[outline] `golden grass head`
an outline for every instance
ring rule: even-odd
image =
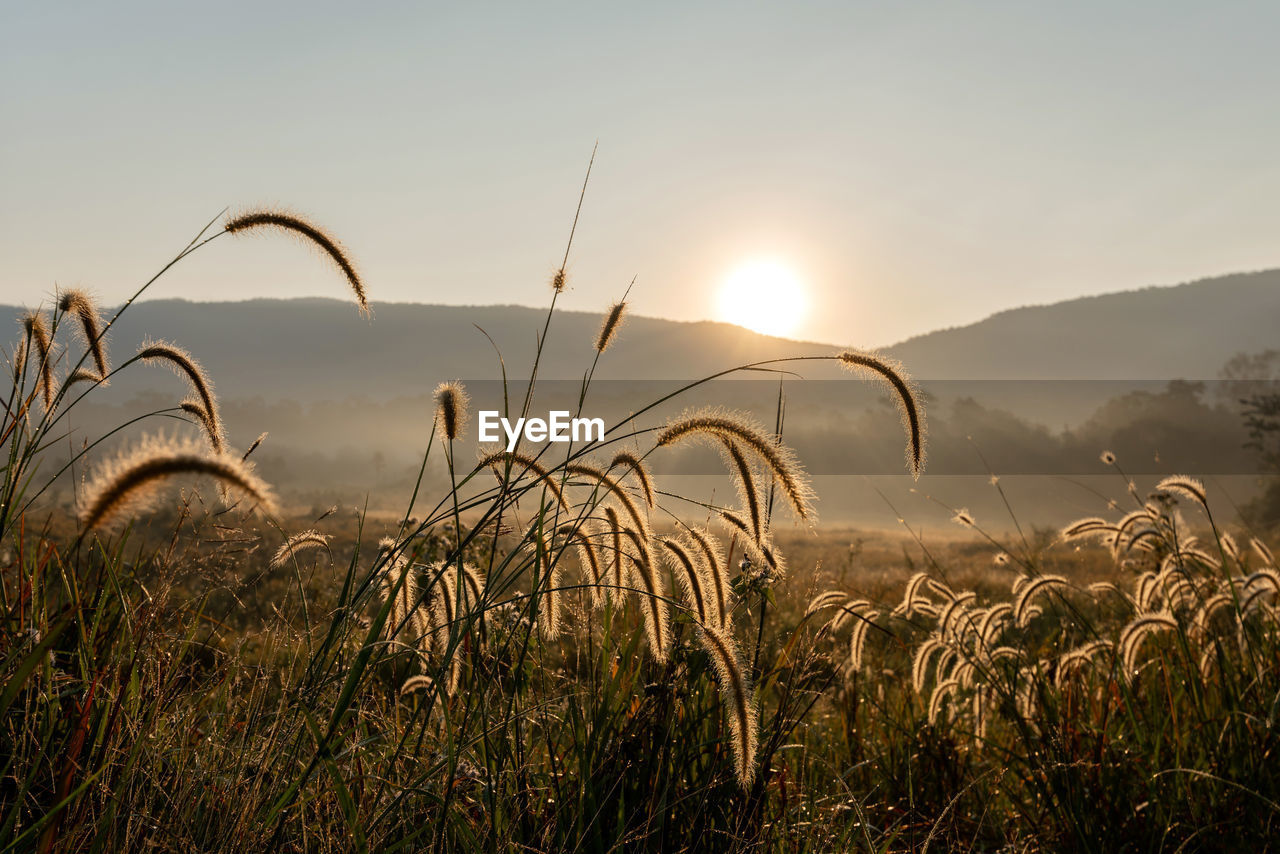
[[[1276,562],[1273,554],[1270,548],[1258,538],[1255,537],[1250,539],[1250,545],[1254,552],[1269,566],[1274,566]]]
[[[65,313],[73,315],[79,320],[83,339],[93,360],[99,376],[104,382],[108,374],[108,367],[105,344],[102,334],[102,323],[96,304],[86,291],[79,289],[65,289],[59,295],[59,309]]]
[[[240,493],[255,502],[263,512],[273,515],[278,511],[272,488],[254,473],[250,465],[227,455],[209,454],[194,442],[149,437],[130,451],[103,466],[95,479],[86,486],[81,503],[80,518],[85,529],[103,527],[129,513],[140,512],[155,499],[163,482],[173,476],[185,474],[211,477],[221,485]]]
[[[280,547],[270,561],[270,567],[277,568],[284,566],[290,559],[303,552],[316,549],[328,548],[329,537],[314,530],[310,530],[295,535],[287,539]]]
[[[28,342],[34,344],[39,362],[39,385],[46,411],[52,409],[54,400],[52,354],[53,344],[48,324],[42,312],[28,312],[21,318]]]
[[[974,518],[966,508],[961,508],[953,514],[952,521],[964,527],[971,528],[976,528],[976,522]]]
[[[247,460],[250,455],[254,453],[263,442],[268,438],[269,433],[265,431],[259,435],[244,453],[241,458],[243,460]],[[334,509],[336,510],[336,504]]]
[[[907,436],[906,454],[908,469],[917,480],[924,469],[926,458],[926,420],[919,393],[900,364],[894,360],[871,353],[850,350],[840,353],[838,357],[842,367],[852,372],[884,380],[894,391]]]
[[[669,536],[664,536],[659,539],[672,572],[680,581],[695,610],[699,623],[706,625],[719,623],[719,619],[714,610],[714,603],[705,587],[705,573],[700,573],[690,544]]]
[[[1170,493],[1190,498],[1207,508],[1207,495],[1204,485],[1199,480],[1183,475],[1174,475],[1163,479],[1156,486],[1157,491]]]
[[[1141,615],[1125,626],[1120,635],[1118,645],[1118,652],[1125,675],[1131,677],[1136,674],[1139,652],[1143,641],[1153,633],[1177,629],[1179,624],[1169,612],[1155,612]]]
[[[77,368],[68,376],[63,386],[64,389],[81,382],[87,382],[93,384],[106,384],[100,375],[93,371],[85,368]]]
[[[626,451],[620,451],[614,456],[609,465],[607,473],[618,467],[626,468],[633,472],[644,493],[646,502],[651,509],[655,506],[655,500],[652,480],[642,460],[633,453]]]
[[[812,521],[814,514],[812,506],[814,494],[805,471],[790,449],[744,414],[727,412],[717,409],[705,409],[686,413],[669,422],[656,438],[657,446],[664,447],[689,438],[710,440],[717,443],[724,440],[735,441],[761,459],[781,488],[782,492],[798,516],[803,520]]]
[[[464,386],[459,380],[440,383],[436,388],[434,394],[437,410],[436,426],[441,439],[445,441],[454,441],[458,439],[467,421],[469,398]]]
[[[556,270],[551,281],[551,286],[554,292],[558,294],[564,292],[567,281],[567,275],[563,266]]]
[[[701,557],[700,566],[706,577],[704,587],[711,592],[715,607],[721,626],[727,629],[730,622],[730,612],[731,582],[727,560],[718,540],[713,534],[701,527],[690,527],[687,532]]]
[[[214,422],[199,401],[192,398],[187,398],[181,402],[180,408],[194,419],[200,425],[206,436],[213,451],[221,454],[226,450],[225,443],[225,437],[221,434],[220,426]]]
[[[595,344],[595,348],[598,353],[604,353],[609,347],[615,338],[622,323],[627,304],[624,300],[614,303],[604,317]]]
[[[1116,455],[1112,452],[1108,450],[1104,450],[1100,455],[1099,460],[1105,465],[1115,465],[1117,460]]]
[[[353,291],[362,314],[368,317],[371,313],[363,283],[345,248],[333,237],[321,228],[290,212],[270,209],[254,209],[238,215],[229,220],[224,227],[228,234],[247,234],[265,230],[278,231],[300,238],[317,248],[343,273]]]
[[[213,385],[203,367],[184,349],[172,343],[161,341],[145,341],[136,356],[147,364],[163,364],[180,376],[185,378],[199,399],[199,403],[208,426],[210,442],[218,450],[225,448],[225,440]]]
[[[737,649],[730,635],[708,626],[701,626],[699,632],[700,643],[715,667],[729,720],[736,775],[741,786],[746,789],[755,778],[758,735],[758,709]]]

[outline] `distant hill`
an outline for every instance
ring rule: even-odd
[[[1169,287],[1152,287],[1000,312],[978,323],[911,338],[890,349],[919,377],[933,379],[1213,379],[1231,355],[1280,347],[1280,269],[1211,278]]]
[[[198,303],[181,300],[154,300],[133,305],[110,333],[115,362],[135,351],[145,337],[161,338],[181,344],[205,365],[224,398],[260,397],[308,402],[361,396],[382,399],[429,393],[438,381],[453,379],[496,379],[502,375],[497,352],[478,326],[496,342],[512,380],[526,379],[546,316],[546,310],[513,306],[460,307],[417,304],[373,303],[374,319],[362,318],[350,302],[317,298],[284,300],[264,299],[239,302]],[[769,338],[729,324],[708,322],[686,323],[631,316],[595,372],[603,380],[674,379],[701,376],[741,363],[795,353],[831,353],[830,345],[801,344]],[[601,315],[578,312],[556,312],[539,372],[544,379],[580,379],[590,364]],[[172,386],[172,379],[139,370],[112,380],[121,392]],[[19,308],[1,307],[0,324],[16,333]]]
[[[931,424],[929,489],[935,496],[973,476],[985,483],[988,464],[1003,475],[1034,475],[1036,512],[1064,512],[1048,497],[1054,489],[1078,490],[1064,479],[1101,474],[1098,452],[1105,447],[1122,454],[1131,474],[1187,473],[1244,476],[1255,469],[1238,416],[1216,396],[1168,380],[1213,378],[1232,354],[1280,347],[1280,271],[1268,271],[1005,311],[972,325],[913,338],[889,349],[923,385]],[[215,381],[233,447],[245,447],[264,429],[272,434],[256,458],[265,476],[304,502],[369,494],[395,503],[411,492],[432,420],[431,391],[440,380],[465,379],[478,409],[502,406],[501,371],[495,343],[512,382],[526,381],[546,310],[512,306],[465,307],[375,303],[373,321],[362,317],[349,302],[328,299],[262,300],[239,302],[146,301],[133,306],[111,332],[112,363],[121,364],[149,336],[178,342],[202,361]],[[903,473],[901,428],[877,387],[842,381],[787,383],[786,435],[814,475],[836,477],[825,504],[827,519],[864,518],[884,502],[863,478],[889,476],[876,487],[905,500],[913,483]],[[638,407],[671,393],[681,382],[745,363],[790,355],[833,354],[835,345],[769,338],[729,324],[630,317],[596,370],[589,413],[623,424]],[[77,407],[66,449],[148,412],[172,409],[187,391],[168,371],[143,368],[124,372]],[[540,387],[536,409],[574,408],[601,319],[596,313],[559,312],[553,317],[539,372]],[[764,382],[707,385],[647,415],[640,427],[656,424],[685,406],[714,404],[749,411],[773,424],[778,381],[770,374],[751,374]],[[662,476],[695,475],[714,489],[721,467],[712,452],[663,454],[655,466]],[[136,423],[101,450],[146,431],[187,429],[161,415]],[[842,375],[831,363],[804,363],[790,366],[815,381]],[[0,324],[17,341],[19,308],[0,306]],[[429,475],[440,487],[445,474],[438,459]],[[470,429],[460,453],[471,455],[475,438]]]
[[[309,402],[362,396],[377,400],[426,393],[441,379],[489,379],[501,376],[496,352],[477,325],[495,340],[513,380],[526,377],[546,311],[518,306],[447,306],[375,302],[373,321],[362,318],[348,301],[308,299],[199,303],[171,299],[140,302],[127,311],[111,335],[117,361],[148,337],[165,338],[187,347],[211,372],[223,397],[281,399]],[[1225,361],[1237,352],[1280,347],[1280,269],[1007,310],[974,324],[911,338],[888,349],[920,380],[1099,379],[1213,379]],[[681,379],[703,376],[737,364],[780,356],[831,353],[831,345],[771,338],[727,324],[631,317],[596,371],[602,380]],[[579,379],[589,364],[600,315],[580,312],[556,312],[539,374],[546,379]],[[133,371],[113,382],[122,393],[169,386],[167,379]],[[0,307],[0,328],[16,329],[18,307]],[[830,370],[805,366],[807,376],[832,376]]]

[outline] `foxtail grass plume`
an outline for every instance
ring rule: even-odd
[[[610,473],[615,468],[623,467],[630,470],[635,476],[644,494],[647,505],[652,509],[655,505],[654,491],[651,478],[641,459],[634,454],[626,451],[620,451],[613,457],[606,473]]]
[[[631,556],[635,576],[641,587],[641,608],[652,655],[657,662],[666,662],[670,653],[671,633],[669,622],[669,611],[664,586],[661,578],[655,570],[647,545],[636,531],[624,526],[623,534],[636,549],[636,554]]]
[[[1064,541],[1069,541],[1097,536],[1104,533],[1114,532],[1116,528],[1105,520],[1097,517],[1088,517],[1074,522],[1063,528],[1059,534]]]
[[[371,313],[363,283],[346,251],[337,240],[320,228],[296,215],[283,211],[260,209],[247,212],[230,219],[224,227],[227,233],[239,235],[265,230],[280,231],[300,238],[316,247],[332,261],[345,277],[353,291],[362,314],[368,317]]]
[[[1015,621],[1019,627],[1025,627],[1029,624],[1032,603],[1037,596],[1055,590],[1069,588],[1069,582],[1065,577],[1058,575],[1046,575],[1038,577],[1023,587],[1018,595],[1014,605],[1015,615]]]
[[[713,624],[716,618],[711,609],[706,591],[703,586],[703,579],[695,566],[695,562],[687,545],[670,536],[663,536],[659,541],[666,551],[668,562],[675,576],[679,579],[693,605],[698,621],[705,625]]]
[[[947,649],[947,645],[935,635],[926,639],[917,650],[913,658],[912,671],[912,683],[914,691],[918,694],[923,694],[927,683],[930,663],[934,654]]]
[[[657,435],[656,443],[659,447],[671,445],[688,438],[705,438],[717,441],[726,439],[740,443],[763,461],[795,512],[801,519],[810,520],[813,514],[812,505],[813,493],[806,474],[791,450],[744,415],[713,410],[704,410],[680,416],[671,422]]]
[[[953,677],[943,680],[936,685],[931,696],[927,712],[927,719],[930,725],[936,725],[941,718],[944,705],[947,699],[961,687],[959,679]]]
[[[259,435],[244,453],[241,458],[243,460],[247,460],[250,455],[254,453],[264,440],[268,437],[269,433],[264,431]]]
[[[727,561],[717,538],[708,531],[699,527],[688,528],[689,539],[696,545],[701,558],[700,563],[706,576],[705,588],[709,590],[714,601],[715,610],[720,620],[721,627],[728,627],[730,620],[730,598],[731,583]]]
[[[1250,545],[1253,551],[1269,566],[1275,566],[1276,561],[1274,555],[1269,547],[1262,541],[1255,537],[1250,539]]]
[[[477,468],[493,468],[497,477],[502,478],[498,466],[505,461],[517,464],[523,467],[524,471],[532,472],[542,483],[566,512],[570,512],[570,507],[559,485],[551,475],[549,471],[532,458],[519,453],[500,450],[481,455]],[[517,477],[524,475],[522,471]]]
[[[864,614],[858,614],[850,636],[849,655],[846,669],[849,674],[856,673],[862,669],[868,634],[876,619],[880,616],[880,612],[876,610],[871,610]]]
[[[539,599],[540,606],[537,621],[543,636],[548,639],[556,639],[562,632],[561,618],[562,607],[561,574],[558,556],[552,553],[552,545],[546,537],[535,531],[531,545],[538,568],[537,578],[542,588]]]
[[[220,453],[225,451],[225,441],[221,435],[218,428],[200,402],[191,398],[187,398],[180,403],[180,408],[194,419],[202,428],[213,451]]]
[[[270,561],[270,567],[277,568],[284,566],[290,559],[303,552],[316,549],[328,548],[329,536],[314,530],[310,530],[295,535],[287,539],[280,547]]]
[[[755,778],[756,755],[758,734],[758,710],[735,644],[729,635],[709,626],[703,626],[698,630],[701,644],[716,670],[729,721],[736,775],[741,786],[746,789]]]
[[[84,368],[77,368],[68,376],[63,385],[64,390],[80,382],[87,382],[95,384],[99,384],[104,382],[101,376],[94,371]]]
[[[846,351],[838,355],[841,366],[850,371],[883,379],[894,389],[907,437],[906,454],[908,469],[917,480],[925,467],[925,449],[926,429],[925,414],[919,402],[917,392],[900,364],[892,360],[871,353]]]
[[[54,400],[52,353],[52,341],[48,325],[43,314],[36,312],[27,312],[22,319],[27,338],[24,349],[34,342],[39,363],[39,386],[46,411],[52,409]]]
[[[100,381],[105,384],[108,371],[108,367],[105,344],[102,338],[102,328],[101,319],[95,304],[85,291],[78,289],[67,289],[61,293],[59,301],[59,310],[76,317],[80,324],[83,339],[94,362]]]
[[[567,475],[591,478],[608,491],[624,508],[634,524],[635,530],[642,535],[643,549],[647,558],[648,553],[649,525],[647,520],[631,497],[618,481],[596,467],[582,463],[568,463],[563,466]]]
[[[598,353],[604,353],[612,343],[622,323],[626,307],[626,301],[620,301],[613,304],[605,315],[595,343],[595,348]]]
[[[160,341],[147,341],[138,352],[137,358],[148,364],[163,364],[186,379],[199,399],[199,405],[202,409],[201,420],[207,431],[210,443],[219,451],[225,447],[225,437],[211,380],[202,367],[186,350],[171,343]]]
[[[210,455],[192,442],[153,438],[145,440],[132,451],[105,465],[95,479],[85,489],[79,518],[86,529],[102,527],[125,514],[138,512],[153,500],[163,481],[176,475],[186,474],[207,476],[254,501],[265,513],[276,514],[276,502],[271,488],[254,473],[247,463],[225,455]]]
[[[623,537],[621,520],[615,508],[611,506],[604,506],[604,512],[608,534],[611,542],[612,564],[612,570],[608,585],[607,594],[609,598],[620,603],[626,601],[629,576],[628,568],[624,558],[622,541]]]
[[[743,535],[742,540],[743,546],[749,558],[759,566],[768,568],[773,579],[778,581],[785,573],[785,563],[780,553],[774,546],[771,538],[767,533],[760,539],[756,539],[749,523],[740,515],[732,511],[722,509],[719,514],[731,527]]]
[[[582,569],[586,570],[587,578],[591,585],[592,599],[594,604],[599,604],[602,596],[602,568],[597,550],[590,534],[579,525],[565,524],[558,529],[558,533],[565,536],[574,543],[578,551],[579,561]]]
[[[752,536],[759,543],[764,535],[764,510],[756,484],[755,475],[738,443],[721,436],[722,451],[727,465],[736,475],[736,482],[743,513],[750,522]]]
[[[1168,492],[1188,497],[1206,507],[1207,507],[1207,495],[1203,483],[1193,478],[1182,475],[1174,475],[1163,479],[1157,484],[1156,489],[1162,492]]]
[[[1175,629],[1179,626],[1173,616],[1166,612],[1147,614],[1140,616],[1125,626],[1120,635],[1118,645],[1118,651],[1125,675],[1131,677],[1136,673],[1138,654],[1144,640],[1153,633]]]
[[[952,521],[964,527],[972,528],[976,527],[976,522],[974,518],[967,509],[962,508],[956,511],[953,516]]]
[[[434,394],[437,408],[436,417],[437,431],[442,441],[456,441],[460,436],[468,416],[469,397],[462,383],[458,380],[440,383],[436,388]]]

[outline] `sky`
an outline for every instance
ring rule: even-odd
[[[797,315],[789,337],[875,347],[1021,305],[1280,265],[1279,4],[1159,2],[467,4],[218,3],[0,4],[0,302],[35,305],[60,285],[88,287],[109,303],[131,294],[221,210],[281,204],[327,227],[345,241],[375,301],[546,305],[593,147],[598,148],[569,263],[564,308],[601,311],[634,280],[633,311],[681,320],[728,319],[721,288],[747,270],[781,269],[802,295],[792,299],[766,281],[740,322]],[[168,273],[148,294],[197,300],[310,295],[345,297],[343,280],[313,255],[287,240],[222,238]]]

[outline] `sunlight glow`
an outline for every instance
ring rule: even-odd
[[[807,313],[808,299],[805,287],[791,269],[774,259],[758,259],[743,264],[730,273],[725,279],[720,290],[718,312],[719,319],[768,335],[785,336],[793,334]]]

